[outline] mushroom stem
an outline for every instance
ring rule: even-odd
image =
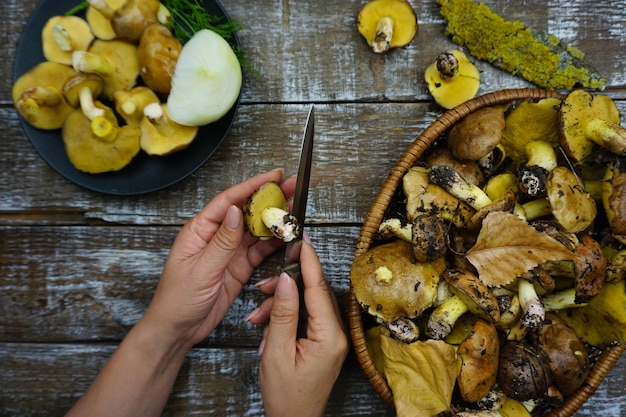
[[[60,50],[68,52],[73,49],[72,40],[71,36],[64,26],[57,22],[52,28],[52,37],[54,41]]]
[[[440,186],[454,196],[466,202],[476,210],[478,210],[489,205],[493,202],[481,188],[473,184],[469,183],[456,171],[448,166],[440,165],[436,165],[431,168],[429,175],[429,180],[433,183]]]
[[[297,218],[286,211],[276,207],[266,207],[261,213],[261,218],[266,227],[271,231],[273,235],[285,242],[290,242],[298,236],[300,232],[300,226]]]
[[[546,183],[549,172],[553,170],[557,165],[557,160],[555,152],[551,144],[545,141],[533,141],[525,145],[525,150],[527,158],[527,162],[520,174],[520,189],[528,195],[532,197],[539,197],[546,195]]]
[[[567,288],[569,289],[562,290],[543,297],[542,302],[545,311],[557,311],[563,309],[578,307],[583,307],[587,305],[587,303],[576,302],[576,292],[574,288]]]
[[[74,51],[72,54],[72,66],[76,71],[90,73],[96,73],[106,75],[111,75],[115,69],[113,63],[108,59],[91,52],[83,51]]]
[[[450,80],[454,78],[458,75],[459,71],[459,64],[458,60],[454,54],[450,52],[441,52],[436,59],[436,67],[440,74],[441,78],[446,80]]]
[[[165,115],[161,106],[159,102],[155,102],[149,104],[144,107],[144,114],[151,124],[153,124],[157,129],[163,136],[170,136],[175,132],[176,128],[169,121]]]
[[[92,121],[97,117],[104,116],[105,112],[104,110],[95,106],[92,93],[90,87],[83,87],[79,93],[79,98],[81,109],[87,118]]]
[[[16,105],[22,114],[32,115],[38,112],[41,107],[54,107],[61,103],[62,99],[61,92],[56,88],[41,86],[36,86],[24,91],[16,103]]]
[[[157,19],[160,23],[165,25],[166,24],[170,23],[172,19],[172,17],[171,13],[167,7],[161,3],[160,2],[159,7],[157,14]]]
[[[103,115],[94,117],[91,121],[91,127],[92,133],[100,139],[105,142],[113,142],[117,135],[117,130],[113,123]]]
[[[372,50],[377,53],[380,53],[388,51],[393,35],[394,27],[395,23],[393,19],[388,16],[384,16],[378,20],[376,30],[375,36],[371,44]]]
[[[437,340],[442,340],[451,332],[456,322],[462,315],[468,311],[467,305],[463,302],[459,296],[454,295],[445,300],[442,304],[435,308],[429,317],[427,325],[427,332],[430,337]]]
[[[626,156],[626,129],[619,124],[600,119],[592,119],[587,124],[585,130],[585,137],[613,153],[622,156]]]
[[[378,232],[381,234],[383,238],[398,237],[410,243],[412,242],[412,226],[409,222],[403,225],[400,219],[396,218],[391,218],[383,221],[378,228]]]
[[[549,200],[546,198],[539,198],[522,204],[523,211],[527,220],[529,221],[543,217],[548,216],[552,214],[552,209]]]
[[[114,10],[107,4],[105,0],[87,0],[90,6],[97,10],[100,13],[106,18],[110,20],[114,14]]]
[[[521,324],[528,328],[539,328],[545,319],[545,310],[534,287],[533,283],[521,278],[518,281],[518,295],[520,304],[522,311]]]

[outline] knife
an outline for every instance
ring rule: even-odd
[[[295,238],[286,245],[284,258],[283,271],[288,273],[296,282],[300,297],[300,318],[301,322],[306,317],[303,299],[304,291],[299,262],[303,230],[305,221],[311,170],[314,130],[314,106],[312,105],[308,114],[303,138],[301,148],[301,152],[297,176],[296,185],[291,213],[297,220],[300,226],[298,234]]]

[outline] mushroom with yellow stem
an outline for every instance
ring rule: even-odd
[[[94,174],[120,170],[129,164],[140,150],[139,141],[140,132],[138,128],[126,125],[119,128],[115,115],[111,109],[99,102],[95,102],[96,107],[104,110],[104,115],[90,120],[81,109],[74,110],[67,118],[63,126],[62,135],[68,157],[75,168],[83,172]]]
[[[35,66],[18,78],[12,88],[12,94],[13,102],[18,112],[28,123],[37,128],[47,130],[52,130],[62,128],[65,119],[74,109],[63,99],[62,88],[67,80],[76,74],[75,70],[66,65],[49,61],[45,61]]]
[[[256,237],[262,240],[267,240],[275,237],[287,242],[292,240],[299,235],[301,226],[296,217],[288,213],[288,205],[286,199],[282,190],[278,184],[274,182],[268,182],[255,191],[251,196],[247,198],[243,208],[245,226],[252,236]]]
[[[529,196],[535,198],[546,196],[546,184],[549,173],[553,169],[558,165],[555,151],[553,147],[548,141],[538,140],[526,144],[525,149],[527,160],[525,165],[521,170],[519,177],[520,189]]]
[[[110,20],[115,10],[121,7],[127,0],[87,0],[90,6],[86,9],[85,17],[95,37],[102,40],[112,40],[118,37],[113,29]]]
[[[139,73],[139,66],[137,56],[137,46],[124,41],[118,40],[105,41],[96,39],[88,51],[74,51],[72,58],[72,65],[78,72],[94,73],[98,74],[103,78],[104,84],[102,95],[107,99],[113,101],[115,91],[122,90],[128,90],[135,86]]]
[[[402,48],[409,44],[415,37],[418,29],[417,17],[411,5],[405,0],[371,0],[362,7],[356,19],[356,24],[359,31],[375,53],[383,53],[392,48]]]
[[[158,103],[160,102],[159,98],[153,90],[145,86],[136,86],[129,90],[119,90],[114,93],[114,99],[116,111],[129,125],[138,126],[144,117],[144,108],[151,103]]]
[[[45,58],[49,61],[57,62],[63,64],[70,65],[72,60],[72,52],[78,50],[87,50],[94,39],[94,37],[87,22],[82,18],[75,16],[53,16],[45,24],[42,31],[42,47]]]
[[[558,113],[560,144],[568,156],[575,162],[582,162],[594,152],[598,146],[614,148],[616,139],[611,135],[620,122],[620,114],[613,100],[608,96],[600,94],[593,94],[584,90],[574,90],[568,94],[561,104]],[[625,134],[623,140],[626,141]]]
[[[458,50],[454,50],[441,53],[426,69],[424,77],[430,93],[438,104],[443,108],[450,109],[474,97],[478,91],[480,84],[480,74],[477,68],[473,65],[462,51]]]
[[[167,155],[185,149],[193,141],[196,136],[198,131],[198,127],[181,125],[171,120],[167,112],[167,105],[164,103],[154,102],[145,106],[143,110],[144,117],[140,123],[141,135],[140,145],[143,150],[150,155]]]

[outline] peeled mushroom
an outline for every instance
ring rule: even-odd
[[[409,2],[405,0],[371,0],[363,6],[358,15],[356,23],[359,31],[375,53],[383,53],[392,48],[401,48],[409,44],[414,38],[418,30],[417,18],[413,9]]]
[[[102,95],[107,99],[113,101],[115,91],[122,90],[129,90],[136,84],[139,73],[139,66],[137,56],[137,47],[127,42],[118,40],[105,41],[101,40],[96,40],[88,51],[77,51],[73,53],[72,61],[72,65],[78,72],[94,73],[98,74],[103,78],[104,84]]]
[[[111,25],[111,19],[115,11],[126,3],[126,0],[87,0],[89,4],[85,17],[95,37],[102,40],[112,40],[118,37]]]
[[[94,37],[87,22],[83,19],[75,16],[52,16],[46,23],[42,31],[42,46],[44,55],[48,61],[57,62],[63,64],[70,65],[72,61],[72,52],[78,50],[87,50],[93,41]]]
[[[147,105],[144,109],[144,117],[140,123],[141,135],[140,145],[143,150],[150,155],[167,155],[186,148],[193,141],[196,136],[198,131],[198,127],[181,125],[171,120],[167,112],[167,105],[156,102]]]
[[[138,126],[144,117],[144,109],[148,104],[161,102],[155,92],[146,86],[136,86],[129,90],[119,90],[114,93],[114,99],[116,111],[129,125]]]
[[[245,226],[252,236],[259,238],[261,240],[267,240],[275,237],[287,242],[291,241],[300,234],[302,225],[300,225],[297,218],[288,212],[288,205],[284,193],[278,184],[274,182],[267,182],[254,192],[251,196],[247,198],[243,208]]]
[[[64,83],[77,73],[70,67],[56,62],[46,61],[37,65],[18,78],[12,88],[13,102],[18,112],[28,123],[37,128],[47,130],[54,130],[62,127],[66,117],[73,111],[73,107],[68,104],[63,97],[62,90]]]
[[[426,69],[424,77],[429,89],[429,91],[437,103],[444,108],[450,109],[474,97],[478,91],[480,84],[480,74],[477,68],[470,62],[465,54],[459,50],[448,51],[441,53]]]
[[[96,101],[96,106],[104,110],[104,116],[99,117],[108,123],[108,127],[103,132],[99,132],[100,126],[94,126],[93,122],[86,117],[82,110],[76,109],[68,116],[63,126],[62,135],[68,157],[75,168],[81,171],[94,174],[120,170],[129,164],[139,151],[139,129],[127,125],[118,127],[115,115],[111,109]]]

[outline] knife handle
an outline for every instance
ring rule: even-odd
[[[306,327],[308,316],[305,303],[304,302],[304,286],[301,272],[300,263],[294,263],[285,267],[284,272],[288,274],[296,283],[299,295],[299,319],[297,337],[300,338],[306,338]]]

